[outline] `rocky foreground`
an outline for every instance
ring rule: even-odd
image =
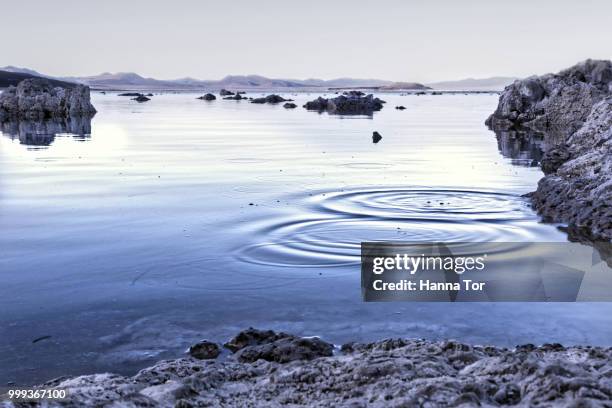
[[[512,350],[486,346],[473,346],[451,341],[432,342],[424,340],[390,339],[368,344],[348,343],[338,349],[318,338],[303,338],[284,333],[247,329],[223,346],[234,354],[218,358],[220,347],[212,342],[203,342],[190,348],[191,356],[177,360],[163,361],[130,377],[111,374],[96,374],[52,381],[41,387],[68,390],[69,397],[64,401],[45,402],[44,406],[153,407],[258,407],[262,406],[377,407],[513,406],[524,407],[612,407],[612,348],[588,347],[564,347],[558,344],[519,346]],[[6,402],[5,407],[37,405],[25,402],[14,403]]]
[[[65,118],[77,116],[92,116],[97,112],[90,101],[90,91],[88,86],[76,85],[68,87],[56,86],[46,79],[27,79],[22,81],[16,86],[9,87],[0,94],[0,121],[11,120],[39,120],[53,118]]]
[[[532,77],[515,82],[503,90],[497,109],[486,121],[495,130],[526,130],[528,137],[544,134],[547,140],[557,140],[555,144],[547,144],[541,163],[545,176],[538,184],[538,188],[531,196],[535,208],[546,218],[555,222],[567,223],[573,231],[580,231],[591,240],[612,241],[612,62],[588,60],[558,73]]]

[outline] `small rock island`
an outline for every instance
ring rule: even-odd
[[[69,87],[53,86],[49,80],[34,78],[24,80],[17,84],[6,89],[0,96],[0,120],[39,120],[51,118],[65,118],[73,116],[93,116],[97,111],[91,103],[89,87],[79,84]]]

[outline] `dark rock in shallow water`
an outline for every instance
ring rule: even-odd
[[[312,101],[307,102],[304,106],[307,110],[313,110],[321,112],[326,111],[332,114],[344,114],[348,115],[353,114],[364,114],[368,115],[383,108],[384,101],[370,94],[366,96],[354,95],[341,95],[337,97],[328,99],[320,97]]]
[[[229,96],[234,95],[234,92],[229,91],[225,89],[221,89],[219,93],[220,93],[221,96]]]
[[[67,398],[51,405],[47,402],[34,402],[27,406],[140,406],[163,407],[222,406],[234,407],[251,406],[300,406],[403,407],[490,406],[511,405],[521,407],[606,406],[612,398],[610,380],[612,349],[599,347],[528,346],[513,350],[488,346],[474,346],[451,341],[431,341],[411,339],[389,339],[367,344],[354,343],[343,348],[344,354],[308,360],[296,359],[285,364],[269,359],[242,363],[231,357],[227,361],[200,360],[189,358],[162,361],[132,377],[125,377],[113,374],[99,374],[59,379],[45,384],[43,388],[67,389]],[[246,342],[237,340],[243,351],[266,339],[288,345],[296,339],[305,341],[294,335],[249,329]],[[312,350],[328,352],[330,345],[313,342],[282,355],[312,356]],[[266,352],[258,356],[271,356]]]
[[[208,93],[204,95],[197,98],[198,99],[207,101],[211,101],[216,100],[216,96],[214,94]]]
[[[143,95],[139,95],[138,97],[132,99],[140,103],[150,101],[150,98],[147,97]]]
[[[131,97],[137,97],[142,95],[141,93],[137,92],[126,92],[128,93],[124,93],[118,94],[118,96]]]
[[[90,91],[88,86],[78,85],[68,88],[54,86],[48,81],[43,79],[27,79],[22,81],[16,86],[9,87],[0,94],[0,120],[17,119],[39,120],[47,118],[66,118],[72,116],[92,116],[97,112],[90,101]]]
[[[406,108],[405,106],[401,105],[400,106],[396,106],[395,109],[400,110],[405,110]]]
[[[294,103],[285,103],[283,106],[284,108],[289,109],[293,109],[297,107],[298,106]]]
[[[612,62],[587,60],[561,72],[517,81],[507,87],[501,95],[497,109],[485,122],[494,129],[523,128],[534,129],[558,140],[557,144],[547,146],[542,161],[542,168],[546,176],[539,181],[537,190],[530,196],[535,207],[544,217],[555,222],[567,223],[572,229],[587,229],[594,240],[612,241]]]
[[[264,97],[251,99],[251,103],[262,104],[266,103],[277,104],[277,103],[291,101],[291,99],[285,99],[282,97],[278,95],[274,94]]]
[[[382,140],[382,136],[376,131],[374,131],[372,136],[372,140],[375,144]]]
[[[217,358],[221,351],[219,346],[215,343],[205,340],[204,340],[193,345],[188,349],[188,353],[193,357],[199,359],[213,359]]]

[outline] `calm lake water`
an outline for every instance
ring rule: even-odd
[[[99,111],[91,123],[91,136],[62,135],[33,137],[5,127],[0,144],[0,383],[32,384],[62,375],[108,371],[129,374],[162,358],[180,357],[188,345],[202,338],[221,341],[249,326],[320,336],[336,343],[395,337],[455,338],[467,342],[504,345],[551,342],[612,345],[612,304],[459,304],[405,303],[366,304],[361,301],[359,254],[360,241],[564,241],[568,238],[553,225],[542,224],[521,195],[534,190],[541,173],[537,166],[538,147],[498,138],[482,124],[497,102],[497,95],[385,96],[387,106],[372,117],[341,117],[272,105],[255,105],[242,101],[199,101],[194,94],[160,94],[144,105],[116,95],[95,93],[92,100]],[[293,96],[299,105],[319,95],[302,95]],[[384,136],[381,142],[373,145],[371,136],[374,129]],[[408,108],[402,112],[393,108],[400,104]]]

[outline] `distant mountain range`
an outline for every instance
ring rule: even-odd
[[[79,83],[87,85],[93,89],[104,90],[120,90],[149,91],[174,90],[180,91],[197,90],[219,90],[223,88],[237,90],[292,89],[365,88],[388,90],[423,90],[432,88],[436,89],[457,90],[497,90],[512,82],[515,78],[500,77],[481,79],[469,79],[458,81],[439,82],[426,86],[420,83],[408,82],[397,82],[375,79],[340,78],[331,80],[313,79],[300,80],[292,79],[274,79],[256,75],[230,75],[220,80],[202,80],[191,78],[184,78],[172,80],[162,80],[143,77],[135,73],[104,73],[92,76],[74,77],[52,77],[27,68],[21,68],[12,66],[0,67],[0,87],[5,87],[28,77],[40,77],[62,82]]]

